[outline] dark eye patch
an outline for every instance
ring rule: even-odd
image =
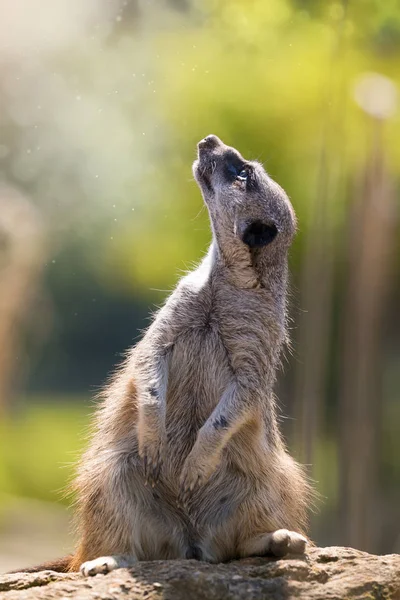
[[[229,162],[225,164],[225,170],[224,168],[226,178],[230,181],[234,181],[238,176],[239,174],[243,169],[243,163],[235,163]]]
[[[226,178],[230,181],[234,181],[238,174],[242,171],[245,164],[243,160],[237,155],[232,152],[226,152],[224,159],[224,171]]]
[[[235,177],[233,178],[237,177],[239,170],[240,167],[238,167],[231,163],[229,163],[226,165],[226,169],[230,176]]]

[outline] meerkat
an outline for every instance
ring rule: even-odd
[[[304,553],[306,544],[307,512],[313,493],[301,466],[289,456],[278,427],[276,403],[273,390],[281,350],[287,339],[287,254],[296,229],[296,216],[287,195],[258,162],[245,160],[237,150],[224,144],[216,135],[209,135],[198,143],[198,156],[192,169],[210,216],[213,242],[199,268],[183,277],[156,316],[141,341],[135,346],[105,392],[96,417],[91,443],[81,462],[75,484],[81,541],[74,556],[67,561],[69,570],[91,575],[133,565],[136,561],[185,558],[219,562],[257,555],[282,556],[289,552]]]

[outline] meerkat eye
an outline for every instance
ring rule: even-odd
[[[238,173],[237,178],[242,181],[246,181],[248,176],[248,171],[245,169],[243,169]]]

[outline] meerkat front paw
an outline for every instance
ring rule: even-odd
[[[180,478],[180,491],[178,499],[178,503],[184,506],[187,505],[191,495],[208,480],[214,471],[216,466],[215,464],[204,459],[199,459],[198,454],[192,451],[185,460]]]
[[[143,465],[144,474],[146,482],[150,484],[154,487],[158,480],[161,472],[162,464],[166,445],[164,435],[162,437],[142,439],[139,438],[139,455],[142,461]]]

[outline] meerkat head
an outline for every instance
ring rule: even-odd
[[[296,228],[296,220],[293,208],[284,190],[270,178],[260,163],[245,160],[237,150],[225,145],[216,135],[209,135],[198,143],[198,157],[193,166],[193,172],[209,211],[214,234],[219,245],[226,246],[221,250],[236,251],[241,246],[258,254],[271,253],[273,249],[288,249]]]

